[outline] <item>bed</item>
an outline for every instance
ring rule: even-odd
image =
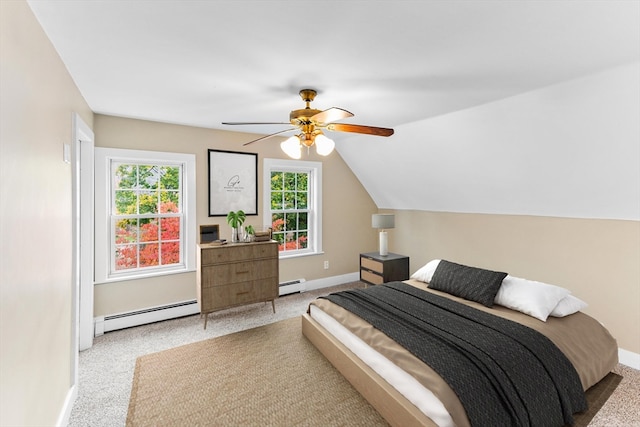
[[[370,307],[372,319],[364,320],[368,315],[357,311],[370,309],[349,307],[352,299],[365,299],[364,307],[372,300],[389,300],[403,312],[409,304],[421,313],[437,313],[440,308],[431,306],[425,310],[422,301],[462,311],[500,325],[510,330],[513,321],[528,334],[543,334],[542,341],[548,341],[558,355],[547,365],[533,369],[528,362],[513,362],[502,356],[511,367],[498,367],[509,378],[523,372],[536,380],[544,376],[535,369],[548,369],[550,381],[555,383],[557,377],[567,377],[573,388],[583,392],[606,376],[617,364],[617,342],[599,322],[576,309],[584,308],[586,304],[571,295],[568,290],[552,285],[515,278],[506,274],[435,259],[417,271],[409,281],[391,283],[362,290],[340,292],[313,301],[302,318],[303,333],[392,426],[452,426],[489,425],[487,421],[478,420],[478,408],[492,416],[495,409],[481,382],[465,391],[458,388],[460,383],[475,383],[476,376],[452,363],[456,368],[444,374],[438,356],[417,354],[415,349],[408,350],[401,344],[404,334],[393,338],[396,327],[392,327],[385,333],[377,325],[379,312],[388,308]],[[549,424],[539,409],[536,402],[525,416],[532,419],[531,424]],[[562,302],[571,301],[571,309],[555,313]],[[548,350],[534,350],[527,357],[540,358]],[[467,290],[482,287],[479,295],[469,295]],[[470,402],[468,395],[482,395],[478,402]],[[475,335],[474,328],[463,327],[468,335]],[[569,412],[585,410],[576,403]],[[395,295],[410,294],[406,302]],[[405,345],[411,347],[416,340],[411,337]],[[574,389],[571,399],[579,400]],[[558,389],[571,389],[563,383]],[[554,393],[539,393],[534,396],[550,395]],[[526,379],[523,388],[531,388]],[[434,357],[436,362],[427,361],[430,357]],[[491,420],[498,424],[505,420]],[[421,301],[414,304],[414,297]],[[456,380],[455,375],[464,377]]]

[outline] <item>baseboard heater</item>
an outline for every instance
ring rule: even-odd
[[[151,323],[200,313],[196,299],[182,302],[139,310],[101,317],[94,319],[95,323],[95,337],[108,332]]]
[[[281,296],[305,291],[304,286],[305,278],[300,278],[302,279],[297,279],[285,282],[279,283],[279,296]]]
[[[107,332],[133,327],[156,322],[187,316],[200,313],[196,299],[182,302],[139,310],[94,318],[94,336],[100,336]],[[279,296],[302,292],[305,290],[304,286],[305,278],[284,282],[279,284]]]

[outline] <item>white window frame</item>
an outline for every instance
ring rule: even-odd
[[[97,148],[95,150],[95,284],[129,280],[195,271],[196,267],[196,173],[195,167],[196,161],[195,154],[175,153],[107,148]],[[115,250],[113,245],[114,239],[110,215],[113,178],[111,174],[111,166],[112,162],[157,164],[181,166],[183,171],[182,182],[182,207],[184,214],[184,221],[181,236],[181,246],[182,262],[178,264],[167,265],[156,269],[112,272],[112,264]]]
[[[308,201],[308,207],[309,213],[307,221],[308,233],[308,246],[304,249],[278,252],[280,259],[282,259],[321,254],[323,253],[322,244],[322,163],[318,162],[280,159],[264,158],[263,163],[263,197],[264,227],[267,228],[271,227],[272,212],[271,209],[271,171],[278,171],[304,173],[309,173],[308,190],[309,190]]]

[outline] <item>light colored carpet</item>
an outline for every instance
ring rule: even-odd
[[[318,296],[353,287],[363,287],[357,282],[336,287],[282,297],[276,300],[276,314],[272,314],[271,305],[255,304],[212,314],[206,331],[202,327],[202,321],[197,315],[109,333],[96,339],[92,348],[81,352],[79,370],[79,395],[72,411],[69,427],[83,426],[102,427],[125,426],[136,360],[141,356],[271,323],[290,318],[297,318],[304,313],[309,302]],[[617,389],[590,423],[590,427],[629,426],[640,426],[640,371],[619,364],[615,371],[624,377]]]

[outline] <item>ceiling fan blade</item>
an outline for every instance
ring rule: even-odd
[[[387,137],[393,135],[394,130],[389,128],[384,128],[369,126],[350,124],[333,123],[328,125],[326,129],[331,131],[348,132],[366,134],[374,135],[379,136],[383,136]]]
[[[330,123],[339,120],[351,117],[354,115],[351,112],[337,107],[333,107],[316,114],[310,118],[313,121],[320,123]]]
[[[222,122],[223,125],[269,125],[280,124],[284,124],[288,125],[292,123],[288,122]]]
[[[274,133],[261,137],[245,143],[242,145],[244,146],[272,137],[280,134],[294,130],[298,130],[298,128],[289,128],[291,129],[287,129]]]

